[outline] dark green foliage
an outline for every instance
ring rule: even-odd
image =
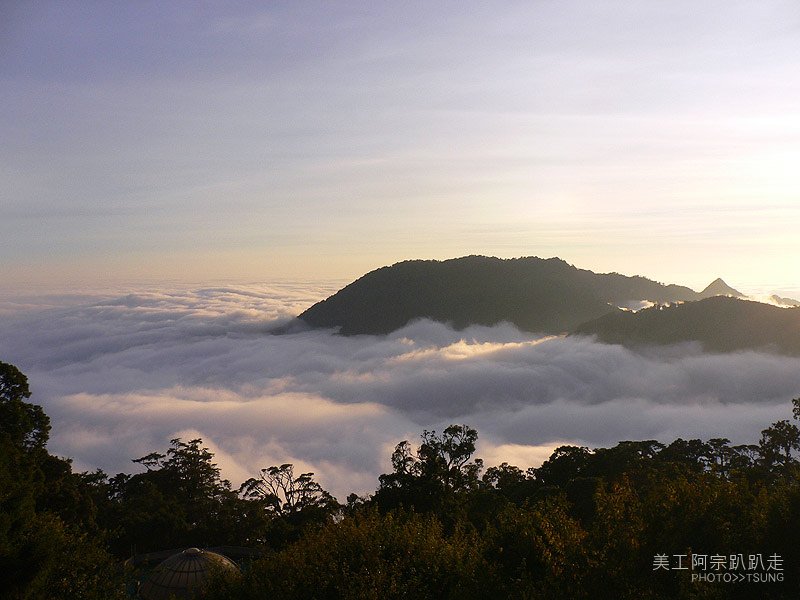
[[[0,362],[0,596],[12,599],[111,599],[124,597],[119,569],[106,552],[94,519],[96,513],[91,476],[72,474],[70,462],[48,454],[45,448],[50,430],[49,419],[40,407],[24,401],[31,396],[26,377],[13,366]]]
[[[493,590],[494,597],[522,597],[529,598],[580,597],[592,560],[585,541],[587,534],[569,513],[569,505],[562,496],[552,496],[530,504],[509,504],[495,514],[487,525],[481,540],[482,549],[490,569],[487,573],[488,587]]]
[[[292,463],[262,469],[259,478],[251,478],[243,483],[240,490],[246,498],[258,501],[265,511],[271,512],[279,516],[288,516],[317,510],[325,512],[338,509],[337,501],[313,479],[313,473],[305,473],[295,476]]]
[[[791,355],[800,355],[800,309],[785,309],[761,303],[741,300],[741,294],[718,279],[700,294],[682,286],[667,286],[639,277],[627,277],[615,273],[599,274],[576,268],[559,259],[541,259],[534,257],[505,260],[478,255],[444,261],[406,261],[368,273],[327,299],[314,305],[299,315],[299,319],[314,327],[338,328],[343,335],[389,333],[416,319],[426,318],[450,324],[458,329],[473,325],[492,325],[506,321],[526,331],[596,336],[600,341],[634,347],[698,341],[709,351],[728,352],[750,349],[765,349]],[[637,312],[616,310],[611,307],[634,300],[649,300],[661,305]],[[662,306],[671,302],[683,302],[673,306]]]
[[[313,479],[313,473],[305,473],[295,476],[292,463],[262,469],[259,478],[252,478],[242,484],[240,492],[245,498],[241,501],[248,505],[248,514],[260,516],[260,524],[254,531],[260,531],[260,537],[251,539],[274,549],[281,548],[297,540],[306,532],[330,522],[339,514],[342,508],[336,500]]]
[[[245,534],[242,529],[245,523],[252,525],[254,521],[246,518],[243,503],[228,481],[221,479],[219,468],[212,461],[213,455],[198,438],[185,443],[179,439],[172,439],[166,453],[153,453],[133,461],[146,467],[146,472],[134,475],[119,474],[109,481],[109,500],[104,521],[112,536],[112,547],[119,556],[161,550],[165,548],[194,546],[203,547],[238,543]]]
[[[797,462],[791,451],[800,451],[800,431],[797,426],[787,420],[780,420],[763,431],[760,443],[761,464],[769,472],[788,477],[794,477],[798,476]]]
[[[6,440],[23,451],[30,451],[44,448],[49,437],[50,425],[49,419],[40,406],[31,404],[24,401],[31,396],[28,386],[27,377],[14,366],[0,361],[0,439]]]
[[[720,296],[698,301],[664,307],[654,307],[634,313],[622,311],[617,311],[580,325],[572,332],[578,335],[593,335],[603,342],[631,346],[662,345],[694,341],[700,342],[706,351],[729,352],[751,349],[766,349],[789,355],[800,355],[800,308],[781,308],[761,303]]]
[[[474,456],[478,433],[467,425],[452,425],[440,433],[425,430],[417,447],[402,441],[392,454],[392,472],[380,476],[380,487],[371,498],[351,495],[342,507],[307,473],[295,474],[291,464],[268,467],[235,492],[224,478],[201,440],[172,440],[169,449],[134,460],[147,470],[138,474],[73,473],[69,461],[50,455],[45,448],[50,424],[41,409],[24,402],[30,396],[25,377],[9,364],[2,367],[0,404],[10,417],[0,435],[0,596],[14,599],[65,598],[111,599],[124,597],[120,563],[105,551],[108,544],[120,559],[137,552],[175,547],[232,545],[263,549],[264,558],[245,566],[242,578],[215,580],[209,598],[348,599],[394,598],[647,599],[749,598],[786,599],[800,597],[800,462],[800,434],[795,424],[783,419],[764,429],[759,445],[731,446],[728,439],[622,442],[609,449],[560,446],[542,466],[523,470],[506,463],[486,469]],[[654,570],[655,556],[740,555],[780,556],[783,580],[763,585],[691,581],[689,571]],[[800,399],[795,399],[795,417],[800,416]]]
[[[730,352],[751,349],[765,349],[791,355],[800,355],[800,308],[788,309],[741,299],[741,294],[718,279],[700,293],[681,286],[663,285],[638,276],[628,277],[616,273],[600,274],[576,268],[559,259],[541,259],[534,257],[506,260],[479,255],[443,261],[406,261],[370,272],[333,295],[307,309],[297,318],[313,327],[336,328],[344,335],[389,333],[416,319],[426,318],[450,324],[458,329],[473,325],[491,325],[508,321],[524,331],[596,336],[600,341],[634,347],[699,341],[707,351]],[[637,300],[649,300],[660,305],[637,313],[612,308]]]
[[[125,598],[121,565],[106,552],[98,539],[65,526],[59,518],[51,514],[41,513],[27,520],[19,530],[12,551],[0,553],[0,588],[4,593],[3,598],[62,600],[111,600]]]
[[[393,473],[380,476],[380,488],[375,495],[375,503],[384,511],[402,507],[428,511],[442,511],[453,508],[458,499],[479,486],[479,475],[483,465],[482,459],[470,460],[475,450],[477,431],[465,425],[450,425],[440,436],[434,431],[423,431],[422,443],[414,453],[406,440],[397,445],[392,456]]]
[[[220,590],[211,598],[236,598],[240,599],[283,598],[362,600],[378,600],[402,598],[425,600],[473,598],[480,591],[486,568],[480,550],[480,541],[473,531],[460,529],[447,535],[437,519],[412,513],[391,513],[383,515],[366,509],[355,516],[312,532],[287,549],[255,563],[243,579],[226,590]]]
[[[698,295],[690,289],[677,286],[664,286],[641,277],[627,277],[617,274],[598,274],[576,268],[559,259],[542,259],[534,257],[505,260],[479,255],[443,261],[406,261],[371,272],[301,314],[298,318],[315,327],[339,327],[342,334],[382,334],[398,329],[414,319],[425,318],[450,323],[459,329],[473,324],[492,325],[506,320],[527,331],[553,333],[569,331],[579,324],[609,313],[608,303],[645,299],[664,301],[697,299]]]

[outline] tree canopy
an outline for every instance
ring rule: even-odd
[[[0,362],[0,589],[7,598],[123,598],[126,578],[120,562],[134,554],[172,548],[245,546],[264,557],[249,564],[240,579],[219,581],[209,588],[207,598],[538,598],[766,598],[800,598],[800,433],[792,419],[781,420],[765,427],[757,444],[733,445],[728,439],[621,442],[610,449],[562,445],[541,466],[522,469],[508,463],[487,467],[475,456],[479,432],[467,425],[451,425],[440,432],[424,430],[417,444],[401,440],[391,455],[391,472],[381,475],[375,492],[340,503],[307,472],[296,473],[293,464],[267,466],[236,490],[222,476],[213,454],[200,439],[171,439],[167,448],[132,460],[142,471],[134,474],[74,473],[70,462],[46,452],[50,423],[42,408],[27,402],[31,395],[26,377],[13,366]],[[751,575],[743,584],[692,576],[724,573]],[[795,420],[800,418],[800,397],[791,403]],[[712,556],[718,568],[716,572],[707,567]]]

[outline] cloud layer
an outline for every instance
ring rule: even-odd
[[[491,465],[505,460],[523,467],[537,464],[558,444],[614,445],[619,440],[729,437],[737,443],[756,442],[760,431],[772,422],[790,416],[789,401],[800,393],[800,359],[756,353],[709,355],[690,345],[638,353],[583,338],[538,338],[507,325],[455,331],[439,323],[420,320],[388,336],[341,337],[324,330],[273,336],[270,331],[334,289],[330,287],[296,284],[141,291],[136,293],[1,299],[0,360],[17,364],[29,377],[34,396],[53,419],[51,451],[73,458],[78,468],[133,472],[132,459],[165,447],[171,437],[201,437],[215,452],[225,475],[237,484],[269,465],[289,462],[316,473],[324,485],[341,498],[349,492],[374,491],[379,473],[388,471],[390,450],[401,439],[417,440],[422,429],[440,429],[451,423],[467,423],[480,430],[479,454]]]

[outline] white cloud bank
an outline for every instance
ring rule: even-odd
[[[541,462],[555,445],[569,442],[603,447],[624,439],[729,438],[738,443],[755,442],[762,428],[790,415],[789,400],[800,394],[800,359],[750,352],[725,355],[706,355],[693,345],[638,353],[580,338],[538,338],[507,325],[455,331],[439,323],[420,320],[388,336],[341,337],[324,330],[272,336],[269,331],[334,289],[296,284],[284,284],[95,295],[4,299],[0,306],[0,360],[15,364],[29,376],[35,402],[43,405],[53,422],[50,451],[73,458],[78,469],[102,468],[112,473],[136,469],[129,460],[165,448],[172,437],[200,437],[212,448],[225,475],[237,484],[269,465],[292,461],[299,469],[315,471],[321,482],[341,499],[349,492],[374,491],[379,473],[388,471],[391,449],[401,439],[416,441],[422,429],[441,429],[451,423],[468,423],[480,431],[479,455],[490,465],[506,460],[523,468]]]

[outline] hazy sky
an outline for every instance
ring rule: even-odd
[[[447,258],[466,254],[559,256],[580,267],[641,275],[700,288],[719,275],[738,288],[763,284],[796,290],[796,258],[800,253],[800,3],[788,1],[528,1],[522,2],[1,2],[0,11],[0,279],[4,284],[86,282],[93,285],[128,279],[265,280],[282,277],[352,278],[379,266],[408,258]]]

